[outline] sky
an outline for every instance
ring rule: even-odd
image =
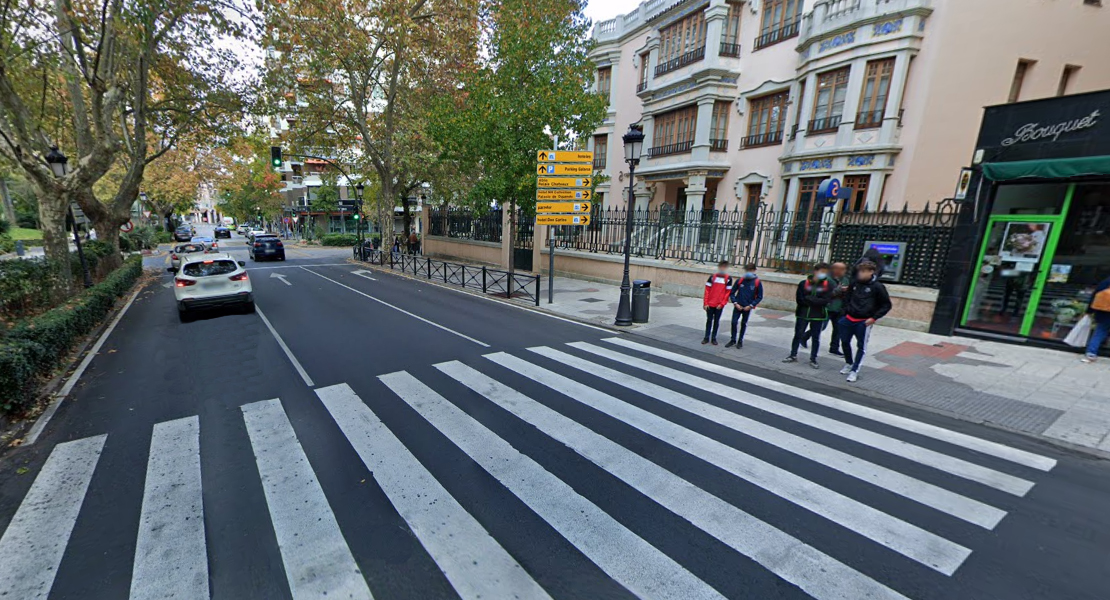
[[[591,18],[595,23],[601,21],[607,20],[621,14],[625,14],[635,9],[643,0],[589,0],[585,13],[587,17]]]

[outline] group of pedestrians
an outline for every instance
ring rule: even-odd
[[[844,262],[815,264],[812,273],[798,284],[795,297],[796,304],[794,333],[790,345],[790,353],[782,362],[797,363],[799,348],[808,348],[810,367],[817,369],[822,332],[831,324],[832,329],[829,353],[844,358],[845,365],[840,371],[849,383],[857,381],[873,325],[890,311],[892,306],[888,292],[879,279],[883,265],[881,258],[868,253],[850,269]],[[729,273],[729,262],[721,261],[716,272],[707,280],[703,303],[707,318],[703,343],[716,345],[720,319],[729,304],[733,307],[730,339],[725,348],[742,348],[749,318],[764,297],[763,288],[757,274],[757,264],[746,264],[743,277],[734,279]]]

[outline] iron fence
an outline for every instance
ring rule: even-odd
[[[429,215],[429,230],[430,235],[443,237],[500,243],[502,239],[502,211],[496,210],[483,214],[476,214],[469,209],[447,208],[431,208]]]
[[[521,300],[539,307],[540,289],[540,276],[525,273],[504,271],[483,266],[477,266],[448,262],[426,257],[379,250],[368,250],[364,253],[366,262],[446,284],[472,289],[480,289],[482,293],[515,300]]]

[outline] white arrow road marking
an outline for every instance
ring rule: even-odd
[[[174,282],[172,280],[163,284],[162,287],[167,288],[171,288],[174,286]]]
[[[376,278],[371,277],[372,271],[366,270],[357,270],[352,272],[353,275],[358,275],[367,279],[371,280],[376,281]]]
[[[269,278],[277,278],[281,280],[284,284],[288,286],[292,286],[292,284],[287,280],[285,275],[280,274],[276,273],[271,273]]]

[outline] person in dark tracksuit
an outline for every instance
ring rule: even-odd
[[[878,279],[878,265],[869,261],[865,261],[856,265],[856,275],[845,294],[844,307],[844,316],[840,318],[839,326],[846,365],[839,373],[846,375],[847,382],[855,382],[864,357],[869,336],[873,325],[893,308],[887,289]],[[853,357],[851,342],[855,339],[857,347]]]
[[[763,299],[763,290],[762,285],[757,275],[757,264],[751,263],[745,265],[745,274],[741,279],[734,281],[730,301],[733,305],[733,312],[731,318],[731,332],[730,341],[725,347],[729,348],[735,346],[739,349],[743,347],[743,340],[750,315]],[[738,334],[738,321],[739,323],[739,337]]]
[[[798,349],[804,339],[809,338],[810,364],[813,369],[818,369],[817,356],[820,346],[820,335],[828,317],[827,306],[832,299],[835,287],[828,280],[829,264],[821,262],[815,265],[813,274],[798,284],[796,295],[797,308],[796,313],[795,332],[791,344],[791,353],[783,362],[796,362]]]
[[[832,326],[829,353],[838,356],[844,355],[841,349],[842,344],[839,329],[839,320],[843,315],[844,296],[851,281],[847,265],[843,262],[836,262],[831,265],[829,281],[834,286],[833,299],[827,307],[829,315],[828,323]]]

